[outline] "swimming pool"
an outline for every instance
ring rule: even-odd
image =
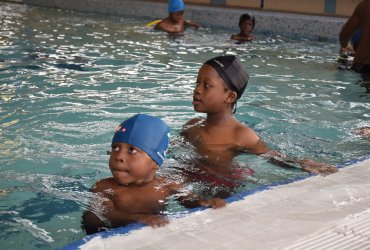
[[[237,117],[257,131],[270,146],[295,156],[305,156],[328,163],[337,164],[369,153],[368,140],[352,133],[354,129],[369,125],[369,97],[358,75],[346,70],[338,70],[336,63],[338,44],[314,42],[307,40],[292,40],[286,37],[267,37],[260,35],[257,42],[239,46],[228,41],[231,31],[204,29],[197,31],[189,30],[184,37],[172,37],[143,27],[149,20],[142,20],[27,7],[22,5],[2,4],[0,8],[1,16],[0,47],[1,51],[0,74],[1,117],[0,122],[1,186],[1,245],[6,249],[56,249],[82,238],[84,234],[80,228],[80,217],[90,199],[89,189],[96,180],[109,176],[106,152],[109,148],[114,128],[124,119],[138,112],[156,115],[167,121],[173,129],[171,134],[175,137],[185,122],[196,115],[190,102],[198,68],[206,59],[224,53],[238,54],[248,66],[251,78],[245,94],[238,104]],[[252,190],[267,185],[307,176],[299,171],[278,168],[253,155],[243,155],[237,159],[255,170],[254,181],[245,186]],[[175,149],[165,167],[177,164],[173,156],[190,157],[180,149]]]

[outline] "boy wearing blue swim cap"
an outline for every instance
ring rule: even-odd
[[[232,165],[233,158],[239,154],[247,152],[264,156],[274,163],[286,167],[294,167],[299,166],[303,171],[326,174],[338,171],[334,166],[315,162],[308,159],[299,160],[288,156],[277,151],[272,151],[260,138],[254,130],[237,120],[233,114],[236,110],[236,103],[241,97],[247,85],[249,78],[247,71],[245,67],[238,57],[230,55],[216,57],[209,60],[204,63],[199,70],[196,85],[193,94],[193,106],[195,111],[207,114],[205,118],[195,118],[186,123],[181,133],[187,141],[194,145],[199,154],[203,156],[207,160],[207,164],[203,164],[204,171],[218,172],[221,174],[226,172],[225,168],[227,168]]]
[[[184,19],[184,16],[185,6],[182,0],[169,0],[168,7],[168,13],[169,13],[168,17],[162,20],[157,24],[155,25],[154,29],[157,30],[161,30],[170,33],[182,33],[184,32],[186,28],[191,27],[198,29],[199,27],[200,26],[196,23],[192,21]]]
[[[157,175],[158,168],[164,161],[169,143],[169,128],[165,122],[158,118],[151,116],[142,114],[138,114],[126,120],[118,126],[113,136],[109,161],[109,167],[112,173],[112,177],[100,180],[92,187],[92,192],[98,194],[99,198],[96,200],[91,209],[86,211],[83,216],[83,226],[87,234],[94,233],[109,228],[118,227],[137,222],[149,225],[155,227],[164,225],[168,223],[168,219],[161,214],[166,209],[166,201],[169,196],[177,192],[177,189],[181,187],[181,183],[175,183],[163,177]],[[197,206],[209,206],[220,207],[226,204],[224,201],[215,199],[206,201],[194,201]],[[180,199],[189,199],[189,197],[180,197]]]

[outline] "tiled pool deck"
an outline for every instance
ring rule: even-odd
[[[272,187],[244,197],[233,197],[238,201],[230,202],[226,208],[215,210],[210,209],[200,210],[180,218],[171,218],[169,225],[155,229],[135,225],[131,228],[123,228],[91,236],[68,246],[64,249],[146,249],[174,249],[178,250],[201,249],[305,249],[334,249],[359,250],[370,249],[370,154],[359,160],[343,165],[338,173],[324,177],[315,176],[285,185]],[[256,28],[257,32],[336,41],[340,29],[346,19],[320,16],[312,16],[251,10],[197,6],[187,6],[186,17],[196,21],[207,27],[235,29],[240,15],[247,12],[255,16],[257,21]],[[167,16],[165,3],[157,3],[142,1],[112,0],[16,0],[32,5],[53,7],[106,14],[146,17],[153,20]]]
[[[140,227],[129,229],[125,228],[95,235],[87,238],[67,247],[66,249],[74,249],[78,248],[90,250],[107,249],[111,250],[120,249],[140,249],[144,250],[159,249],[163,250],[216,249],[259,249],[277,249],[306,250],[310,249],[361,250],[370,249],[370,154],[350,165],[342,166],[338,173],[327,176],[314,176],[288,184],[277,186],[246,196],[240,200],[229,203],[224,209],[207,209],[194,212],[184,217],[171,219],[169,225],[160,228]]]

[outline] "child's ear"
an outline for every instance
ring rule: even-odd
[[[157,171],[159,167],[159,165],[155,163],[154,165],[153,163],[153,168],[151,168],[155,171]]]
[[[226,99],[227,103],[234,103],[236,101],[237,97],[237,93],[234,91],[228,91],[228,94]]]

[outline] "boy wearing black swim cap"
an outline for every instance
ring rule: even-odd
[[[184,16],[185,6],[182,0],[169,0],[168,7],[168,13],[169,13],[168,17],[160,21],[154,28],[156,30],[161,30],[170,33],[180,33],[184,32],[187,27],[192,27],[198,29],[199,25],[196,23],[192,21],[184,19]]]
[[[199,154],[205,156],[209,163],[207,168],[213,171],[222,171],[221,167],[217,170],[217,166],[229,166],[235,156],[246,151],[252,153],[265,156],[274,163],[287,167],[299,165],[303,171],[326,174],[338,171],[334,166],[318,163],[308,159],[299,160],[269,149],[266,144],[262,141],[255,131],[236,119],[233,114],[236,109],[236,103],[241,97],[248,83],[249,77],[245,67],[237,56],[227,55],[213,58],[205,62],[200,69],[198,73],[197,82],[193,94],[193,106],[196,112],[206,113],[206,119],[195,118],[186,123],[181,133],[197,150]]]
[[[122,122],[117,128],[112,140],[109,162],[109,167],[112,173],[112,177],[100,180],[92,187],[92,192],[98,194],[99,198],[95,200],[90,209],[85,212],[83,216],[83,226],[87,234],[93,233],[110,228],[120,227],[132,223],[138,222],[155,227],[164,225],[168,223],[168,219],[160,214],[165,211],[167,198],[171,195],[177,193],[177,189],[181,187],[181,183],[175,183],[157,174],[158,167],[162,165],[165,157],[169,142],[169,128],[165,122],[158,118],[148,115],[138,114]],[[225,202],[220,199],[202,200],[193,200],[190,193],[185,197],[179,197],[180,202],[182,198],[184,206],[190,200],[194,206],[211,206],[215,208],[224,206]]]

